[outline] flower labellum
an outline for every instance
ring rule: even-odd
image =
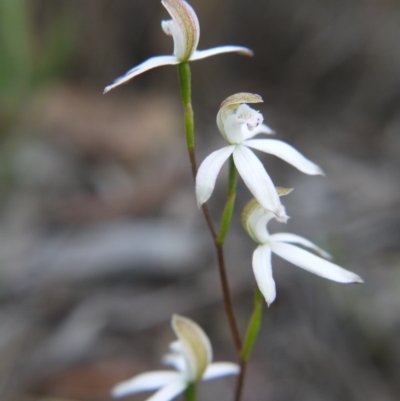
[[[116,385],[112,390],[113,397],[117,398],[145,391],[158,390],[148,401],[169,401],[181,394],[191,385],[200,381],[208,380],[230,375],[238,374],[239,368],[237,364],[226,362],[211,363],[212,359],[212,348],[209,339],[200,326],[190,319],[177,315],[173,315],[171,323],[178,340],[170,344],[170,348],[172,352],[164,356],[163,361],[166,365],[174,367],[177,371],[166,370],[143,373],[138,375],[131,379]]]
[[[210,154],[201,164],[197,174],[196,183],[196,194],[199,207],[211,197],[220,170],[227,159],[232,155],[236,167],[243,180],[253,195],[264,208],[271,211],[279,221],[285,222],[288,218],[281,203],[276,189],[271,179],[262,164],[252,151],[253,149],[272,154],[291,164],[305,174],[314,175],[323,174],[322,170],[314,163],[309,160],[291,146],[281,141],[273,139],[251,139],[259,134],[274,134],[273,130],[263,123],[263,117],[261,113],[249,107],[247,103],[259,103],[263,101],[259,95],[248,93],[239,93],[229,97],[223,101],[217,116],[217,125],[221,134],[229,145]]]
[[[252,265],[257,284],[269,306],[275,300],[276,294],[276,288],[272,273],[271,258],[271,252],[275,254],[303,269],[327,279],[342,283],[363,283],[363,281],[358,275],[339,266],[325,259],[332,259],[329,254],[308,240],[300,236],[289,233],[268,234],[267,225],[268,221],[275,217],[270,211],[263,208],[256,199],[252,199],[246,206],[242,214],[242,224],[244,228],[253,240],[259,244],[253,254]],[[321,256],[318,256],[292,244],[297,244],[309,248]]]
[[[224,53],[235,52],[248,56],[252,56],[253,52],[249,49],[245,47],[232,45],[218,47],[200,51],[197,50],[200,34],[200,28],[198,19],[196,14],[192,7],[184,0],[161,0],[162,4],[166,8],[172,19],[166,21],[162,21],[161,25],[163,30],[167,35],[172,36],[174,43],[174,48],[173,55],[166,55],[153,57],[133,68],[120,78],[116,79],[114,83],[108,86],[104,90],[104,94],[118,86],[123,84],[140,74],[154,68],[165,65],[176,65],[184,62],[197,60]]]

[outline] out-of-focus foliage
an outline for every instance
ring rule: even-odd
[[[61,76],[67,66],[75,40],[73,19],[69,16],[61,12],[53,16],[50,22],[39,28],[34,23],[32,16],[33,1],[25,0],[1,0],[0,5],[0,128],[3,120],[13,116],[17,113],[18,104],[31,90],[47,81]]]

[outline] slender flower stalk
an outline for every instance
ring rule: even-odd
[[[195,384],[190,384],[192,385],[189,385],[185,392],[185,395],[186,401],[196,401],[196,388]]]
[[[233,212],[236,195],[237,171],[232,158],[231,158],[229,173],[228,192],[226,204],[222,216],[220,230],[218,234],[215,229],[209,212],[206,204],[200,205],[210,232],[215,244],[222,291],[225,310],[231,334],[240,362],[239,374],[235,394],[235,401],[240,401],[244,383],[246,368],[246,361],[241,357],[242,347],[242,343],[233,307],[233,303],[229,286],[225,263],[224,250],[224,243],[230,224]],[[182,100],[183,105],[187,147],[191,165],[193,179],[196,180],[197,170],[197,166],[195,154],[194,121],[194,115],[191,103],[191,75],[189,63],[183,63],[178,66]],[[188,389],[186,393],[186,401],[195,401],[194,389]]]
[[[194,124],[194,115],[192,106],[191,101],[191,72],[190,68],[189,63],[185,62],[178,65],[179,80],[181,89],[181,94],[184,111],[184,119],[186,139],[187,148],[190,156],[191,167],[192,171],[192,175],[196,176],[197,168],[195,156],[195,147]]]
[[[220,229],[216,242],[221,245],[224,244],[227,233],[228,232],[233,213],[236,196],[237,178],[237,170],[234,163],[232,156],[229,162],[229,172],[228,191],[226,203],[224,209],[221,220]]]
[[[202,204],[201,208],[208,227],[214,242],[216,249],[219,272],[225,310],[232,337],[238,355],[241,349],[241,340],[234,312],[225,264],[224,250],[223,248],[225,236],[221,237],[216,231],[206,204]],[[187,143],[187,147],[191,165],[193,178],[195,181],[197,172],[197,166],[194,145],[194,116],[191,101],[191,80],[190,67],[188,63],[184,63],[179,66],[179,77],[185,117],[185,126]],[[232,169],[230,184],[232,184],[232,189],[228,191],[228,199],[230,191],[232,194],[230,204],[233,206],[224,208],[228,210],[226,214],[221,220],[221,227],[227,230],[229,226],[232,215],[234,201],[235,197],[234,192],[236,189],[236,182],[234,170]]]
[[[246,47],[233,45],[223,46],[200,51],[197,48],[200,36],[200,28],[198,19],[196,14],[192,7],[184,0],[162,0],[161,2],[171,16],[172,20],[162,21],[161,25],[163,30],[167,35],[172,36],[174,43],[174,48],[173,55],[166,55],[153,57],[129,70],[125,75],[116,79],[113,84],[109,85],[104,90],[104,94],[119,86],[126,83],[138,75],[154,68],[166,65],[176,65],[190,61],[198,60],[213,56],[218,54],[234,52],[251,57],[254,53]]]
[[[257,287],[255,293],[253,311],[249,320],[246,331],[240,356],[240,371],[237,382],[235,394],[235,401],[240,401],[242,396],[244,384],[247,368],[247,363],[250,357],[252,351],[260,329],[262,320],[263,302],[263,296],[260,290]]]

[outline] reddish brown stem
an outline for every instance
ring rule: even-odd
[[[240,355],[242,344],[233,308],[233,306],[226,269],[224,254],[223,249],[223,245],[217,242],[218,235],[213,224],[207,205],[203,204],[201,208],[208,227],[213,239],[216,248],[219,272],[223,296],[224,305],[232,337],[239,356]],[[197,172],[197,164],[194,150],[190,148],[189,154],[193,178],[195,180]]]
[[[218,264],[222,289],[225,310],[227,317],[231,333],[237,353],[240,359],[242,348],[242,344],[233,308],[232,300],[226,270],[223,248],[223,243],[224,239],[219,239],[206,204],[201,208],[208,227],[213,239],[216,248]],[[183,105],[185,113],[185,122],[186,140],[191,166],[192,175],[195,182],[197,172],[197,166],[195,154],[194,122],[192,105],[191,104],[191,75],[189,65],[186,61],[178,65]],[[241,372],[238,379],[238,383],[236,393],[236,401],[240,401],[245,371],[245,361],[241,361]]]
[[[245,377],[247,364],[247,361],[243,360],[241,360],[240,363],[240,372],[238,378],[236,388],[234,401],[240,401],[242,396],[244,384]]]

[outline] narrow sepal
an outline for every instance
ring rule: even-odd
[[[162,388],[146,400],[147,401],[170,401],[176,397],[184,392],[188,386],[186,382],[181,379],[180,379],[169,384]]]
[[[234,52],[242,55],[249,56],[253,56],[253,51],[245,47],[239,46],[229,45],[227,46],[219,46],[214,48],[203,50],[196,50],[190,58],[190,61],[194,61],[210,57],[215,55]]]
[[[217,150],[212,153],[203,161],[198,170],[196,178],[196,195],[198,207],[201,207],[202,204],[208,201],[212,194],[214,189],[217,177],[223,165],[233,152],[235,148],[233,145]]]
[[[279,199],[277,192],[273,183],[262,164],[252,151],[245,146],[239,144],[233,153],[234,161],[240,175],[252,194],[263,207],[271,211],[280,219],[285,219],[286,215]]]
[[[363,280],[358,275],[339,266],[291,244],[273,241],[270,245],[274,253],[297,266],[317,275],[333,281],[344,283],[363,283]]]
[[[117,398],[136,393],[141,392],[155,390],[160,388],[170,383],[175,380],[178,380],[181,376],[179,373],[171,371],[155,371],[137,375],[131,379],[127,380],[116,385],[112,390],[112,396]]]
[[[276,297],[276,289],[275,282],[273,278],[272,268],[271,263],[271,248],[267,245],[261,245],[256,248],[253,254],[252,264],[255,277],[257,284],[267,303],[269,307]]]
[[[290,233],[276,233],[278,234],[273,234],[270,236],[271,240],[278,242],[286,242],[298,244],[311,249],[316,252],[321,256],[327,259],[332,259],[332,256],[330,254],[307,239],[298,235]]]
[[[179,64],[179,60],[174,56],[158,56],[149,59],[128,71],[126,74],[116,79],[113,84],[112,84],[104,88],[104,94],[121,85],[126,83],[130,80],[139,75],[151,69],[162,66],[167,65],[174,65]]]
[[[203,380],[209,380],[230,375],[234,375],[239,373],[239,367],[237,364],[229,362],[217,362],[209,365],[206,370],[203,376]]]
[[[284,142],[279,140],[269,139],[251,139],[244,142],[245,145],[263,152],[275,155],[295,167],[299,170],[306,174],[313,175],[323,175],[323,172],[320,167],[305,157],[292,146]]]

